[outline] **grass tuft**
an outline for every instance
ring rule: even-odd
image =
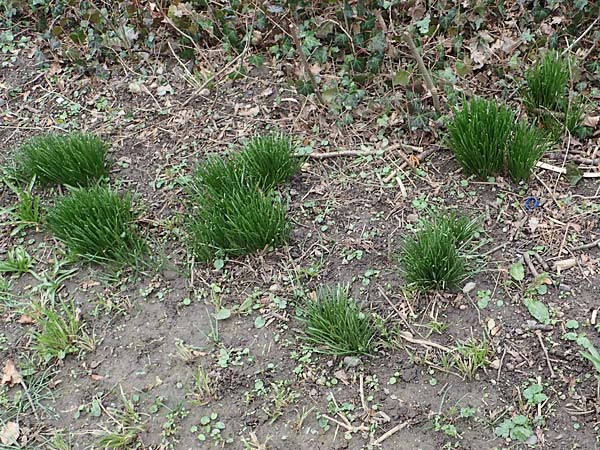
[[[77,187],[88,186],[108,176],[108,169],[105,161],[108,148],[107,144],[95,135],[80,133],[72,133],[68,134],[48,134],[36,137],[25,143],[17,152],[15,157],[17,177],[28,180],[35,176],[40,184],[59,184]]]
[[[25,247],[21,246],[17,246],[7,252],[5,260],[0,261],[0,273],[12,273],[23,274],[29,272],[31,269],[33,264],[31,255],[27,251]]]
[[[475,220],[452,213],[448,213],[424,220],[420,230],[413,236],[407,238],[404,243],[400,257],[401,271],[404,279],[408,286],[418,291],[441,290],[454,287],[466,279],[470,273],[466,258],[462,253],[463,247],[472,240],[478,229],[478,224]]]
[[[542,156],[547,148],[547,138],[536,127],[528,125],[522,121],[516,121],[513,112],[507,107],[492,101],[481,99],[473,99],[467,103],[463,109],[455,112],[454,119],[449,125],[447,143],[466,173],[475,175],[481,178],[486,178],[500,173],[505,169],[515,182],[528,179],[535,164]]]
[[[468,174],[474,174],[481,178],[485,178],[495,175],[500,172],[503,166],[506,143],[510,137],[515,118],[510,109],[493,101],[475,98],[468,102],[462,110],[455,111],[454,119],[448,126],[448,145],[455,155],[459,163]]]
[[[544,125],[554,134],[559,134],[566,128],[570,133],[578,126],[583,110],[583,102],[579,99],[569,97],[569,87],[571,79],[571,63],[568,57],[563,56],[555,51],[549,51],[532,67],[525,74],[526,85],[523,94],[524,102],[531,114],[538,117]]]
[[[283,245],[289,234],[289,225],[286,208],[280,197],[272,188],[289,179],[298,169],[301,163],[294,155],[293,147],[289,139],[281,136],[257,137],[249,142],[240,153],[228,159],[214,157],[197,167],[191,186],[191,191],[196,208],[188,225],[192,251],[201,260],[208,261],[220,252],[235,256],[241,256],[273,246]]]
[[[534,126],[527,125],[523,123],[518,123],[515,127],[512,139],[507,148],[506,157],[507,169],[512,179],[516,182],[527,180],[536,164],[548,148],[547,136]]]
[[[337,286],[320,289],[316,300],[310,302],[304,307],[302,321],[305,327],[305,340],[315,346],[315,350],[322,353],[338,355],[352,355],[369,354],[372,348],[376,330],[374,322],[368,314],[364,313],[355,301],[349,297],[347,287]]]
[[[121,195],[107,187],[97,186],[92,188],[76,190],[60,200],[49,212],[46,219],[47,225],[56,238],[64,243],[72,253],[84,259],[102,263],[115,263],[124,264],[136,262],[145,249],[145,244],[134,223],[136,215],[133,209],[132,198],[129,194]]]
[[[237,161],[245,174],[249,176],[252,182],[256,183],[261,190],[269,190],[289,180],[300,168],[302,164],[302,160],[295,156],[295,148],[288,136],[280,135],[268,135],[255,137],[245,144],[237,158]]]
[[[198,208],[188,227],[191,238],[191,244],[194,254],[199,258],[208,262],[219,250],[230,255],[241,256],[273,246],[281,245],[286,239],[289,233],[289,223],[287,219],[286,208],[279,197],[273,192],[265,193],[255,188],[249,187],[243,183],[238,183],[236,188],[233,184],[226,191],[219,193],[209,189],[202,195],[196,197]]]

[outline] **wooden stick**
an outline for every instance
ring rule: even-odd
[[[410,423],[408,421],[397,425],[392,428],[375,440],[371,442],[371,445],[378,445],[397,432],[407,427]]]
[[[600,247],[600,239],[590,243],[574,247],[571,248],[572,251],[583,250],[591,249],[595,247]]]
[[[532,275],[536,278],[539,276],[539,272],[538,272],[533,264],[529,255],[526,251],[524,254],[523,252],[523,259],[530,271]]]
[[[554,172],[556,173],[565,174],[567,173],[567,169],[563,167],[560,167],[540,161],[536,163],[536,167]],[[587,172],[582,174],[582,178],[600,178],[600,172]]]
[[[543,340],[542,335],[540,330],[536,330],[535,334],[537,335],[539,341],[546,359],[547,364],[550,372],[551,377],[554,378],[555,374],[549,358],[548,352],[543,342]]]
[[[292,22],[289,26],[290,35],[291,35],[298,54],[305,71],[313,88],[313,90],[320,103],[326,107],[326,102],[322,96],[317,84],[316,78],[310,69],[307,58],[302,49],[302,46],[298,34],[296,25]]]
[[[594,20],[582,34],[565,49],[560,55],[564,55],[572,49],[589,31],[593,29],[593,28],[600,19],[600,16]]]
[[[413,165],[409,162],[404,162],[404,163],[400,165],[399,169],[393,171],[384,179],[384,183],[388,183],[397,175],[398,171],[403,169],[407,167],[409,165]],[[421,162],[430,155],[435,152],[436,148],[435,147],[431,147],[426,150],[425,150],[416,156],[417,162]]]
[[[395,151],[400,155],[405,162],[409,162],[408,157],[400,152],[397,151],[401,148],[412,151],[422,151],[422,147],[413,146],[408,144],[397,143],[385,148],[377,150],[346,150],[335,152],[313,153],[306,155],[295,155],[298,156],[305,156],[314,159],[323,159],[339,157],[364,156],[383,154]]]
[[[435,342],[414,338],[405,332],[398,332],[398,336],[407,341],[414,344],[420,345],[426,347],[433,347],[441,350],[445,352],[450,352],[454,351],[454,350],[442,345]]]
[[[381,154],[383,150],[347,150],[345,151],[333,152],[315,153],[311,153],[305,156],[314,159],[325,159],[338,157],[363,156]],[[302,154],[297,156],[303,156]]]
[[[434,85],[430,74],[424,63],[424,62],[415,44],[409,31],[405,31],[402,36],[405,41],[409,47],[413,56],[416,61],[425,83],[432,97],[433,102],[435,110],[440,114],[442,114],[441,107],[436,87]]]

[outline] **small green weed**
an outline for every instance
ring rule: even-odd
[[[479,369],[484,368],[490,364],[491,351],[486,339],[483,339],[479,342],[473,338],[472,338],[464,342],[458,343],[454,357],[454,364],[458,371],[467,379],[473,379]]]
[[[478,224],[475,220],[452,213],[448,213],[430,217],[422,222],[420,230],[413,236],[406,239],[403,246],[400,257],[401,272],[405,281],[409,287],[419,291],[424,291],[450,288],[454,287],[466,279],[470,272],[466,259],[461,250],[472,240],[478,228]]]
[[[139,234],[134,223],[136,215],[133,209],[132,197],[128,194],[122,195],[105,187],[97,186],[87,189],[76,190],[60,200],[49,212],[47,216],[47,226],[57,239],[65,243],[71,252],[84,259],[97,262],[134,263],[143,253],[147,246]]]
[[[121,388],[121,396],[123,408],[111,408],[108,415],[114,423],[115,427],[114,431],[103,430],[98,433],[97,445],[104,449],[123,449],[130,448],[138,439],[139,434],[142,430],[142,422],[140,414],[136,411],[136,407],[134,401],[134,395],[131,399],[126,396]]]
[[[252,183],[256,183],[262,190],[268,190],[273,188],[290,179],[300,168],[302,160],[294,155],[295,149],[291,141],[288,137],[281,135],[268,135],[255,137],[245,144],[237,158],[242,169],[251,179]]]
[[[29,272],[32,267],[32,259],[30,255],[23,246],[17,246],[17,247],[8,251],[6,257],[3,261],[0,261],[0,273],[16,273],[21,274]]]
[[[0,225],[14,225],[17,227],[12,231],[11,236],[17,233],[23,228],[36,225],[40,223],[40,198],[32,192],[36,180],[34,176],[25,187],[18,186],[14,184],[6,176],[2,178],[7,187],[18,197],[18,203],[8,210],[13,219],[12,221]]]
[[[579,99],[569,97],[569,85],[571,78],[571,61],[556,51],[549,51],[532,67],[525,73],[526,85],[523,90],[523,97],[530,114],[539,117],[543,124],[555,135],[560,133],[565,128],[571,133],[577,126],[583,111],[583,102]]]
[[[29,180],[35,176],[41,184],[60,184],[79,187],[88,186],[97,181],[108,176],[108,169],[105,161],[108,148],[107,144],[98,137],[90,134],[76,133],[69,134],[48,134],[36,137],[24,144],[15,154],[16,172],[19,178]]]
[[[363,312],[356,302],[348,296],[348,287],[339,286],[322,288],[318,293],[316,300],[308,302],[304,308],[303,315],[300,319],[304,325],[306,334],[304,338],[307,342],[315,346],[315,351],[323,353],[338,355],[352,355],[369,354],[373,346],[373,341],[376,335],[376,328],[374,322],[368,314]]]
[[[516,415],[503,421],[495,430],[495,434],[500,437],[513,439],[520,442],[526,442],[533,434],[532,425],[528,417],[523,415]]]
[[[35,342],[33,348],[37,351],[44,361],[48,362],[54,359],[62,360],[69,354],[79,352],[80,343],[82,343],[84,335],[82,325],[79,320],[79,314],[73,303],[68,304],[62,303],[60,309],[44,306],[40,304],[34,305],[36,320],[40,330],[34,332]]]

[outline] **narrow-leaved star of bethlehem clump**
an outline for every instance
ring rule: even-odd
[[[109,145],[96,135],[75,132],[66,134],[46,134],[32,138],[20,147],[15,153],[15,173],[18,178],[28,180],[35,176],[37,181],[43,185],[56,184],[77,187],[89,186],[104,178],[108,177],[108,170],[106,158]]]
[[[137,262],[146,249],[146,244],[139,232],[135,223],[137,215],[134,209],[133,200],[130,194],[120,194],[107,187],[101,186],[74,190],[67,195],[59,199],[49,211],[46,218],[47,227],[56,238],[64,243],[71,252],[80,258],[101,263],[131,264]]]
[[[409,288],[422,292],[433,290],[441,290],[455,287],[465,280],[471,272],[466,256],[467,247],[474,237],[479,227],[478,221],[449,211],[449,213],[432,215],[423,220],[415,234],[406,238],[403,244],[399,260],[402,277]]]
[[[273,246],[278,246],[284,243],[289,234],[290,226],[287,216],[287,209],[278,193],[274,191],[275,187],[289,180],[291,176],[299,170],[301,160],[294,155],[294,147],[288,137],[273,135],[253,138],[241,151],[227,158],[213,157],[198,166],[190,186],[190,191],[194,207],[188,227],[191,248],[195,256],[206,262],[220,252],[228,255],[241,256]]]
[[[258,136],[253,138],[244,145],[237,157],[238,162],[242,169],[261,189],[266,190],[273,188],[289,180],[301,167],[303,160],[295,155],[295,147],[288,136],[271,134],[272,135]]]
[[[308,343],[318,352],[342,356],[368,354],[372,351],[377,329],[374,321],[368,312],[363,311],[357,303],[349,296],[348,287],[339,285],[334,287],[324,287],[319,290],[315,299],[306,303],[302,309],[300,320],[304,326],[304,340]]]
[[[457,160],[467,174],[473,174],[482,179],[501,174],[505,169],[515,182],[528,179],[534,166],[548,148],[546,136],[533,126],[527,124],[524,120],[516,121],[515,116],[511,109],[492,100],[474,98],[467,102],[463,108],[454,112],[454,117],[448,125],[447,145],[453,152]]]
[[[570,95],[570,86],[572,77],[573,63],[568,56],[564,56],[556,51],[551,50],[538,60],[525,74],[525,85],[522,90],[522,97],[530,115],[538,118],[545,127],[554,137],[558,138],[564,129],[573,132],[578,125],[584,109],[583,99],[575,95]]]

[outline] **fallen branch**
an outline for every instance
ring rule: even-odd
[[[571,248],[572,251],[585,250],[591,249],[595,247],[599,247],[600,249],[600,239],[590,243],[574,247]]]
[[[397,432],[405,428],[411,424],[407,421],[399,424],[395,426],[386,432],[381,436],[375,440],[370,443],[370,445],[378,445],[380,444],[387,439]]]
[[[420,345],[426,347],[431,347],[436,348],[445,352],[453,352],[454,350],[452,349],[432,341],[425,340],[414,338],[407,332],[398,332],[398,336],[407,341],[414,344]]]
[[[416,61],[423,78],[426,86],[430,93],[431,94],[435,110],[440,114],[442,114],[442,112],[437,90],[433,83],[430,73],[426,67],[417,47],[416,46],[409,31],[405,31],[402,36],[409,48],[413,56]]]
[[[567,173],[567,169],[563,167],[560,167],[540,161],[536,163],[536,167],[538,167],[542,169],[551,171],[556,173],[565,174]],[[582,174],[582,178],[600,178],[600,172],[586,172]]]
[[[289,27],[289,31],[299,56],[305,72],[308,76],[310,82],[312,86],[314,92],[320,103],[324,106],[326,106],[326,103],[318,87],[316,79],[314,75],[310,69],[307,58],[302,49],[302,46],[300,41],[295,23],[290,23]]]

